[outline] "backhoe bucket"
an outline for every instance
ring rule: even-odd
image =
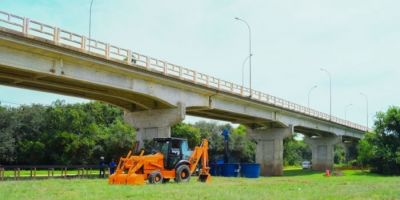
[[[123,175],[123,171],[118,169],[114,172],[116,173],[111,174],[108,179],[108,183],[111,184],[123,184],[118,182],[121,182],[119,181],[118,181],[118,177],[121,175]]]
[[[199,177],[198,181],[207,183],[211,182],[211,176],[210,174],[206,172],[207,173],[201,173],[199,176]]]
[[[114,184],[116,178],[116,174],[113,174],[109,176],[108,181],[109,184]]]
[[[116,176],[115,176],[113,184],[126,184],[128,175],[126,174],[116,174]]]
[[[142,174],[138,174],[132,173],[134,174],[129,175],[126,180],[126,183],[132,185],[138,185],[145,184],[144,177],[144,175]]]

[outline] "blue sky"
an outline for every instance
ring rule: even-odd
[[[248,52],[247,28],[243,24],[233,19],[237,16],[247,20],[252,29],[253,49],[253,88],[307,106],[307,94],[312,85],[319,85],[311,94],[311,107],[329,114],[329,80],[327,75],[319,70],[322,66],[332,73],[333,115],[344,118],[345,105],[354,104],[347,110],[347,119],[365,125],[366,118],[364,97],[358,93],[363,92],[369,96],[370,125],[376,112],[387,109],[391,105],[397,105],[400,100],[399,90],[400,56],[396,55],[400,52],[400,22],[399,1],[381,0],[334,0],[330,1],[318,0],[274,0],[256,0],[252,1],[240,0],[201,1],[181,0],[159,1],[153,0],[142,1],[136,0],[94,0],[92,20],[92,37],[107,42],[193,69],[240,84],[242,63]],[[0,10],[23,16],[81,34],[88,34],[88,24],[90,0],[47,0],[0,0]],[[80,102],[82,99],[0,86],[0,101],[22,104],[39,103],[50,103],[58,99],[64,99],[68,102]],[[247,78],[244,83],[248,85]]]

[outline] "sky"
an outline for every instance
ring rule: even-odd
[[[368,124],[372,125],[376,112],[385,110],[390,106],[399,105],[400,66],[400,11],[400,1],[390,0],[301,0],[251,0],[204,0],[200,1],[184,0],[112,0],[94,0],[92,10],[92,34],[93,38],[183,66],[226,80],[242,84],[242,63],[248,55],[248,30],[244,23],[233,19],[238,16],[249,23],[252,33],[252,84],[254,89],[306,106],[310,87],[317,86],[310,94],[310,107],[329,114],[329,76],[319,68],[327,69],[332,77],[332,114],[343,119],[347,108],[347,120],[366,125],[366,100],[359,92],[367,94],[369,102]],[[80,34],[88,35],[90,0],[0,0],[0,10],[59,27]],[[28,90],[0,86],[0,101],[4,105],[40,103],[49,104],[60,98],[71,103],[86,101],[82,99]],[[248,68],[246,64],[244,84],[249,85]]]

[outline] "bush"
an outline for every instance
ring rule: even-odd
[[[362,164],[366,164],[371,167],[372,171],[383,174],[400,174],[400,107],[391,107],[385,112],[387,113],[381,112],[377,113],[377,118],[375,122],[375,132],[366,134],[364,138],[359,142],[358,148],[359,154],[358,159]]]

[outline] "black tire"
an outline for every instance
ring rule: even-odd
[[[164,178],[163,181],[164,184],[169,182],[171,180],[168,178]]]
[[[158,171],[154,171],[156,172],[153,172],[149,175],[148,180],[150,184],[158,184],[163,183],[163,178],[162,174]]]
[[[175,180],[177,183],[183,182],[187,182],[189,181],[191,176],[189,167],[186,165],[179,165],[181,166],[177,167],[176,171],[176,175]]]

